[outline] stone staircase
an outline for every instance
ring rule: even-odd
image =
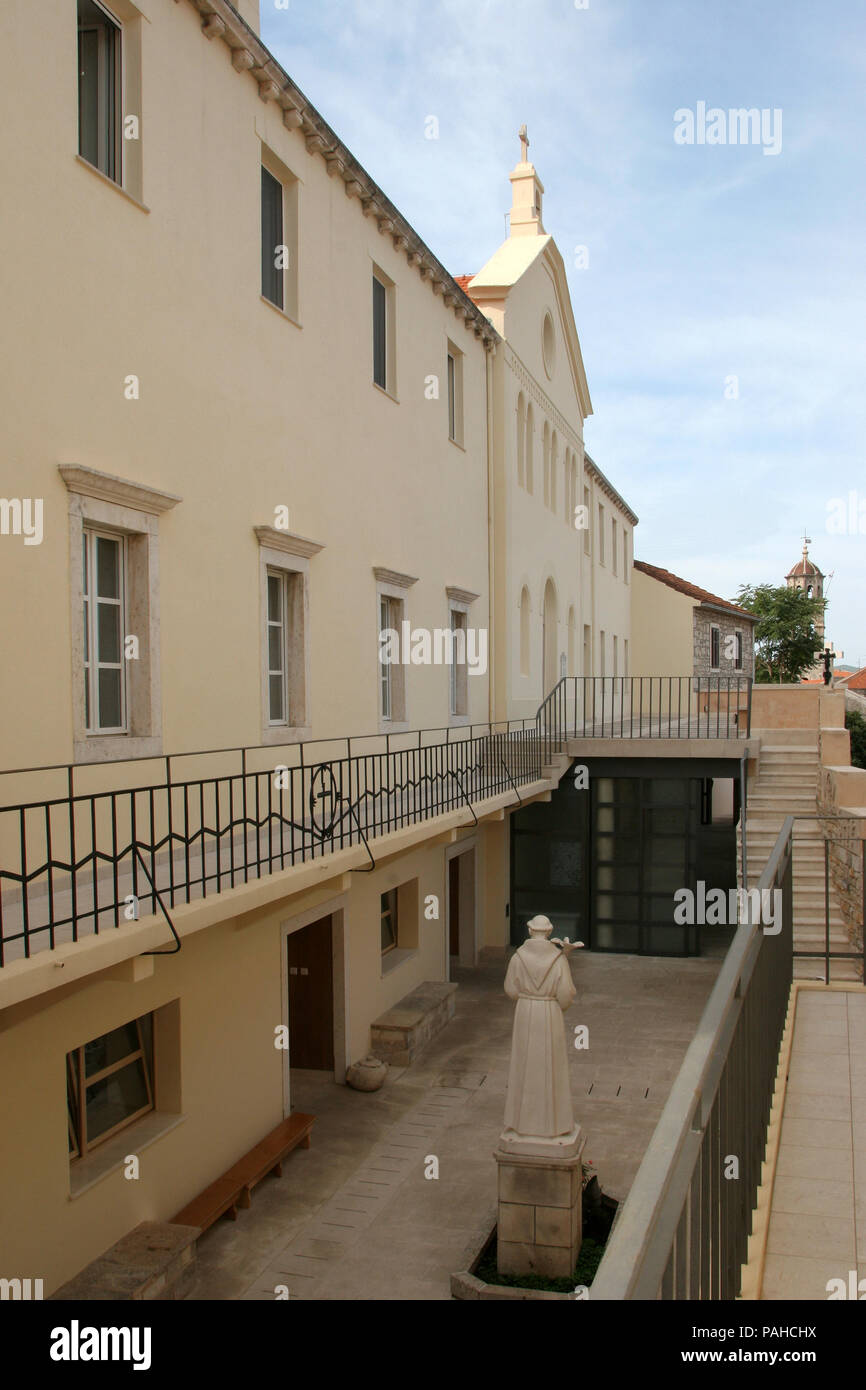
[[[748,887],[756,886],[773,849],[786,816],[795,814],[793,875],[794,950],[824,951],[825,939],[824,860],[823,833],[817,815],[817,784],[819,761],[817,738],[811,731],[795,729],[763,732],[758,776],[749,780],[746,829]],[[852,950],[831,879],[830,886],[830,952]],[[824,980],[824,958],[794,960],[794,978]],[[830,980],[834,982],[861,978],[855,961],[832,960]]]

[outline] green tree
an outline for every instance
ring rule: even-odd
[[[866,719],[863,714],[856,710],[850,708],[846,713],[846,726],[850,732],[852,766],[866,769]]]
[[[814,623],[823,613],[826,600],[808,597],[801,589],[762,584],[741,586],[735,602],[759,618],[755,633],[755,678],[757,682],[797,683],[803,674],[814,664],[821,643]]]

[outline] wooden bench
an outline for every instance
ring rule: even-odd
[[[283,1161],[295,1147],[310,1148],[311,1132],[315,1117],[301,1112],[295,1112],[283,1121],[229,1170],[210,1185],[172,1219],[172,1224],[199,1227],[203,1232],[226,1213],[236,1221],[238,1206],[245,1209],[250,1206],[252,1189],[265,1177],[272,1172],[281,1177]]]

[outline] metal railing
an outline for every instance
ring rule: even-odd
[[[758,922],[751,897],[746,920],[739,925],[696,1032],[613,1231],[591,1289],[592,1300],[694,1300],[733,1299],[737,1296],[758,1188],[791,985],[793,952],[792,817],[786,819],[758,885],[760,892],[781,892],[781,929],[773,935]]]
[[[824,939],[822,947],[816,951],[796,947],[793,952],[795,959],[822,960],[824,967],[824,984],[830,984],[832,962],[844,960],[859,962],[860,982],[866,984],[866,840],[856,840],[860,845],[861,900],[860,945],[858,950],[842,951],[831,947],[831,868],[830,859],[832,836],[822,831],[820,835],[795,835],[795,843],[823,843],[823,897]],[[823,827],[823,822],[839,822],[851,827],[853,823],[851,817],[818,812],[814,815],[797,815],[794,820],[818,821]],[[836,842],[844,846],[844,840]]]
[[[537,715],[540,734],[553,752],[553,746],[565,738],[694,739],[746,738],[750,733],[752,681],[748,676],[703,676],[575,676],[562,678],[544,701]]]
[[[747,727],[751,682],[745,677],[569,677],[561,679],[532,719],[405,733],[195,752],[106,763],[22,769],[0,773],[0,787],[18,789],[0,804],[0,966],[40,949],[52,949],[160,909],[172,926],[167,909],[238,886],[336,850],[363,844],[373,865],[370,842],[386,834],[513,789],[542,778],[544,767],[575,737],[729,737]]]
[[[24,769],[0,775],[5,781],[35,780],[43,795],[0,804],[0,964],[122,924],[126,921],[223,891],[337,850],[363,844],[373,865],[370,843],[381,836],[511,790],[519,802],[518,788],[541,777],[541,750],[535,719],[504,723],[287,745],[217,750],[116,763]],[[58,784],[56,795],[44,795],[51,778]]]

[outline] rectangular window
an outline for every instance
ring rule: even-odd
[[[598,561],[600,565],[604,565],[604,508],[602,504],[598,504]]]
[[[626,677],[629,675],[629,643],[628,639],[624,639],[623,668],[623,676]]]
[[[710,667],[715,670],[720,667],[720,629],[713,625],[710,630],[711,643],[710,644]]]
[[[127,703],[125,661],[126,551],[124,538],[84,528],[82,549],[83,637],[86,730],[88,734],[123,733],[127,727]]]
[[[612,571],[615,577],[618,572],[618,548],[617,525],[616,519],[612,518],[611,525],[611,552]]]
[[[386,650],[383,646],[384,634],[393,631],[400,635],[399,616],[396,611],[397,601],[381,595],[380,600],[380,713],[383,720],[392,720],[394,716],[393,666],[391,661],[381,661],[382,653]]]
[[[462,716],[468,713],[467,703],[468,699],[467,682],[468,674],[466,652],[467,613],[452,608],[450,615],[451,638],[451,662],[449,670],[450,680],[450,716]]]
[[[293,607],[290,590],[296,576],[287,572],[269,571],[267,577],[267,635],[269,722],[273,725],[290,724],[289,670],[288,655],[290,647],[290,616]]]
[[[612,640],[612,648],[613,666],[612,673],[613,677],[617,677],[619,673],[618,670],[618,639],[615,635]]]
[[[449,439],[461,447],[464,445],[464,418],[463,387],[464,355],[450,340],[447,345],[446,371],[447,383],[448,425]]]
[[[623,563],[623,575],[625,583],[628,584],[630,579],[629,572],[629,540],[627,531],[623,530],[622,541]]]
[[[79,154],[92,165],[117,183],[121,183],[121,26],[96,0],[78,0],[78,68]]]
[[[383,955],[396,948],[398,944],[398,889],[395,888],[381,895],[380,906],[381,941],[381,951]]]
[[[284,279],[286,264],[286,248],[284,240],[283,185],[262,165],[261,172],[261,234],[262,296],[281,310],[285,308]]]
[[[599,670],[598,674],[603,677],[606,673],[605,666],[605,641],[606,635],[604,630],[600,630],[599,637]]]
[[[743,635],[738,630],[735,634],[735,657],[734,664],[736,670],[743,670]]]
[[[153,1080],[153,1014],[147,1014],[70,1052],[66,1057],[69,1154],[73,1157],[81,1157],[155,1107]]]
[[[388,389],[387,298],[387,287],[374,275],[372,279],[373,303],[373,382],[384,390]]]
[[[591,554],[591,497],[589,487],[584,487],[583,494],[585,513],[584,548],[584,552],[587,556]]]
[[[448,401],[448,417],[449,437],[452,441],[456,441],[456,374],[454,357],[450,351],[447,356],[447,379]]]

